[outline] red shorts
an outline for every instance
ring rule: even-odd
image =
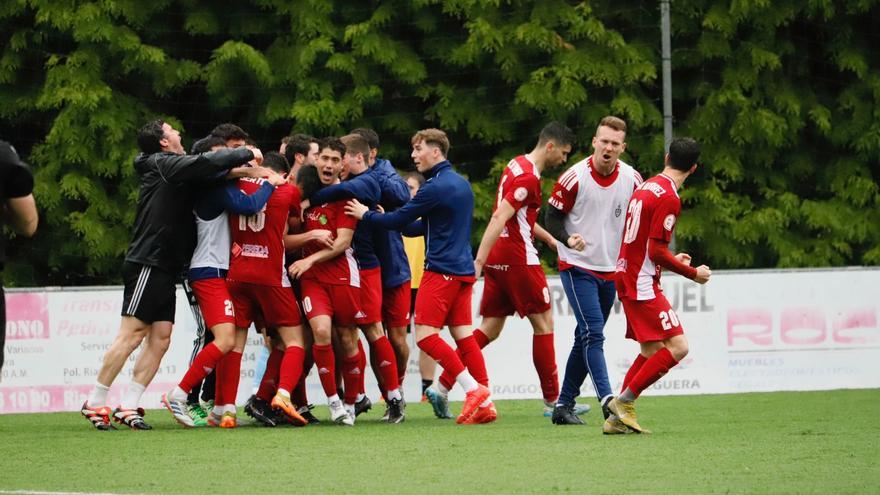
[[[472,289],[475,280],[473,276],[462,276],[442,274],[426,270],[423,276],[416,299],[414,316],[415,324],[441,328],[445,326],[458,326],[471,325],[472,321],[471,308]]]
[[[405,327],[409,325],[410,319],[411,301],[412,297],[410,280],[398,286],[383,289],[382,314],[382,320],[388,328],[394,328]]]
[[[485,282],[480,307],[480,314],[484,317],[506,317],[515,313],[522,317],[532,314],[539,314],[548,311],[551,307],[549,290],[544,272],[540,265],[496,265],[484,267],[484,276]]]
[[[358,319],[360,324],[367,324],[380,323],[382,319],[383,293],[382,288],[381,272],[379,267],[376,268],[360,270],[360,293],[361,309],[365,316]]]
[[[301,325],[300,311],[289,287],[268,286],[238,281],[228,281],[227,283],[234,305],[236,318],[236,326],[240,328],[248,328],[261,314],[264,324],[268,327],[285,327]]]
[[[229,323],[235,324],[236,321],[233,303],[225,279],[219,278],[211,278],[194,281],[190,284],[197,300],[200,308],[207,328],[212,328],[218,324]]]
[[[334,324],[341,326],[350,327],[364,324],[362,319],[365,314],[361,309],[361,299],[360,288],[346,285],[339,285],[325,284],[313,279],[301,280],[301,285],[303,297],[302,304],[307,318],[311,319],[318,316],[330,316]]]
[[[621,299],[627,322],[626,337],[641,343],[661,341],[684,333],[683,329],[677,315],[671,307],[666,297],[662,294],[653,299],[641,301],[629,299]]]

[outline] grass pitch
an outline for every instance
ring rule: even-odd
[[[644,396],[638,403],[640,422],[655,433],[651,435],[602,436],[597,407],[584,417],[588,426],[555,426],[542,416],[540,401],[498,401],[499,420],[496,424],[466,427],[434,418],[428,404],[410,404],[404,425],[380,424],[381,404],[361,418],[353,429],[326,423],[304,428],[268,428],[243,426],[235,430],[181,429],[164,410],[150,411],[146,418],[156,429],[146,432],[129,431],[98,432],[76,413],[0,416],[0,493],[17,490],[136,493],[385,493],[600,493],[876,493],[880,486],[880,390],[666,397]],[[328,411],[320,406],[315,412],[323,420]]]

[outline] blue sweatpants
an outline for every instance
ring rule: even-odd
[[[601,279],[574,267],[560,272],[562,284],[577,321],[573,346],[567,361],[563,383],[558,403],[569,406],[574,404],[585,378],[589,375],[599,400],[612,394],[604,354],[604,326],[609,316],[616,294],[614,282]]]

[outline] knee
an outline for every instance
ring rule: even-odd
[[[312,329],[315,343],[322,345],[326,345],[331,343],[332,339],[331,331],[329,327],[316,327]]]
[[[683,340],[681,341],[677,341],[672,343],[667,347],[672,355],[676,361],[680,361],[688,355],[689,351],[689,347],[687,341]]]
[[[214,345],[224,354],[232,351],[235,346],[234,338],[228,337],[221,338],[217,337],[214,341]]]

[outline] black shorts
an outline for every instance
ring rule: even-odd
[[[122,270],[124,285],[124,295],[121,316],[133,316],[146,323],[152,323],[158,321],[167,321],[174,322],[176,297],[176,285],[179,277],[156,267],[142,265],[126,261],[123,265]]]

